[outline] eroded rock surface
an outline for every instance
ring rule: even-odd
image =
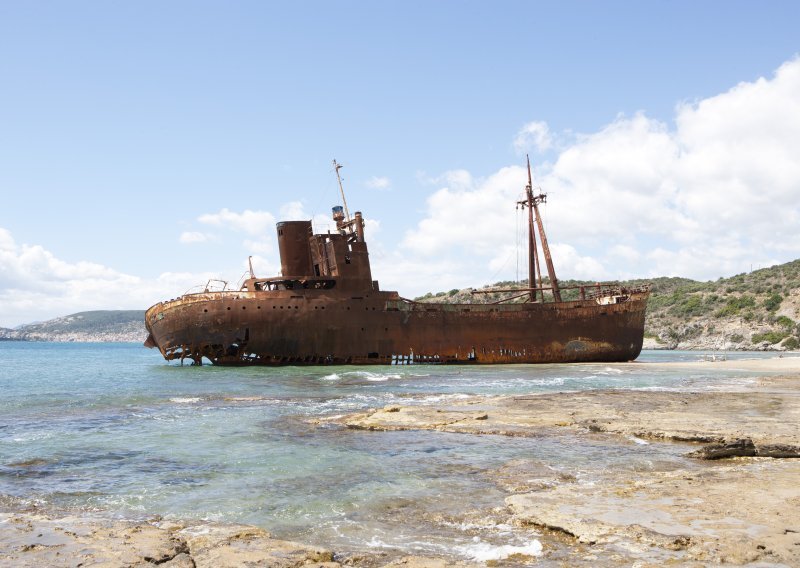
[[[564,484],[542,491],[518,494],[506,498],[517,522],[566,533],[583,543],[602,544],[628,542],[683,552],[685,561],[719,562],[739,564],[758,561],[796,566],[800,564],[800,486],[800,462],[757,459],[736,461],[695,471],[650,472],[647,476],[616,473],[593,485]]]
[[[558,393],[522,396],[474,397],[443,406],[394,406],[343,417],[336,420],[351,428],[374,430],[426,429],[477,434],[497,434],[515,436],[538,436],[544,429],[567,427],[572,429],[611,433],[648,439],[723,444],[739,440],[749,440],[753,445],[753,455],[780,457],[795,457],[800,450],[800,378],[785,377],[760,380],[755,386],[739,392],[664,392],[617,390]]]
[[[800,458],[800,375],[757,378],[737,390],[710,392],[596,391],[496,397],[474,397],[445,405],[427,406],[395,406],[336,419],[349,428],[380,431],[412,429],[514,436],[547,436],[559,431],[587,437],[603,435],[620,445],[644,440],[685,444],[685,457],[662,468],[655,462],[650,470],[618,469],[601,473],[599,478],[586,483],[569,472],[533,459],[501,464],[491,475],[511,495],[506,500],[514,522],[572,540],[576,554],[566,558],[567,563],[591,561],[593,549],[600,565],[642,564],[703,565],[719,563],[800,566],[800,460],[779,458]],[[774,366],[786,367],[786,362],[769,362]]]
[[[171,568],[235,568],[246,566],[277,568],[338,568],[344,566],[426,568],[475,568],[475,563],[420,556],[388,558],[381,554],[363,554],[348,552],[335,556],[332,550],[274,538],[265,530],[249,525],[215,523],[188,523],[158,520],[143,522],[121,521],[85,514],[56,516],[33,511],[21,512],[0,512],[0,565],[24,568],[94,566],[101,567],[151,567],[155,565]]]

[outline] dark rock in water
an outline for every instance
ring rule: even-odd
[[[757,456],[763,457],[782,458],[800,458],[800,447],[786,444],[770,444],[768,445],[759,445],[757,448]]]
[[[751,457],[757,455],[756,446],[750,438],[744,438],[718,444],[710,444],[687,455],[695,458],[709,460],[723,459],[733,457]]]
[[[690,453],[689,457],[708,460],[724,459],[734,457],[761,457],[784,458],[800,458],[800,447],[788,444],[770,444],[756,445],[750,438],[745,438],[718,444],[712,444]]]

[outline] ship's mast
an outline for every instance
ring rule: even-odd
[[[532,179],[529,159],[526,154],[527,161],[528,183],[526,187],[526,191],[528,202],[528,206],[529,244],[529,287],[534,289],[537,272],[538,274],[538,285],[540,291],[542,302],[544,302],[544,292],[542,288],[541,268],[538,256],[538,250],[533,222],[533,208],[534,204],[532,188]],[[536,301],[536,291],[532,290],[531,301]]]
[[[555,302],[561,302],[561,298],[554,267],[552,260],[546,235],[542,220],[538,208],[538,203],[546,203],[546,194],[541,193],[533,197],[533,207],[540,237],[542,242],[542,248],[548,272],[552,294]],[[530,167],[528,157],[528,167]]]
[[[526,200],[518,202],[524,207],[528,207],[529,243],[529,284],[531,301],[536,301],[536,276],[538,271],[538,288],[541,292],[541,298],[544,303],[544,294],[541,276],[541,267],[538,257],[538,250],[535,233],[537,228],[540,237],[554,301],[561,302],[561,297],[545,231],[538,207],[538,203],[546,203],[546,194],[540,193],[534,196],[529,156],[527,157],[528,183],[526,187]],[[534,219],[536,223],[536,229],[534,225]]]
[[[334,159],[333,164],[337,178],[338,183],[346,217],[347,222],[350,222],[351,219],[347,205],[343,188],[342,181],[338,170],[344,167],[340,164]]]
[[[342,200],[343,206],[337,206],[333,207],[333,219],[336,223],[337,229],[342,234],[351,234],[349,238],[353,238],[357,242],[365,242],[364,229],[364,221],[361,212],[355,211],[353,219],[350,216],[339,171],[343,167],[334,158],[333,163],[334,169],[336,174]]]

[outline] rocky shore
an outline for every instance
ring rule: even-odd
[[[684,465],[654,463],[651,468],[610,470],[591,483],[579,483],[577,477],[535,461],[506,464],[497,474],[510,494],[505,500],[510,522],[558,534],[574,546],[591,545],[603,565],[627,563],[694,565],[718,563],[800,566],[800,464],[800,454],[800,358],[717,363],[732,368],[787,374],[756,379],[723,392],[596,391],[519,396],[475,397],[444,405],[424,406],[391,406],[335,419],[350,428],[376,431],[413,429],[455,432],[471,435],[544,436],[555,430],[568,430],[580,436],[606,435],[619,446],[634,444],[680,444],[686,457]],[[584,550],[569,563],[582,563],[592,556]],[[688,371],[710,363],[680,363]]]
[[[247,566],[260,566],[274,568],[337,568],[345,566],[425,568],[468,567],[474,564],[448,561],[441,559],[409,556],[386,561],[385,555],[337,554],[327,549],[274,538],[265,530],[248,525],[174,522],[156,518],[144,521],[122,521],[89,514],[47,514],[33,510],[21,510],[12,512],[0,512],[0,565],[22,568],[96,566],[121,567],[143,567],[157,565],[172,568],[219,568]]]
[[[403,556],[395,551],[341,550],[284,540],[252,526],[154,518],[126,522],[96,513],[44,510],[7,499],[0,502],[0,564],[18,566],[186,566],[363,567],[572,566],[703,566],[719,564],[777,566],[800,566],[800,406],[800,357],[764,360],[663,364],[693,373],[707,365],[752,372],[753,378],[722,383],[713,391],[604,390],[517,396],[478,396],[418,405],[394,405],[345,416],[319,417],[313,424],[373,432],[376,437],[389,430],[451,432],[471,436],[521,436],[542,439],[587,440],[615,457],[615,466],[595,469],[590,477],[541,456],[494,463],[484,474],[506,494],[490,512],[474,511],[466,501],[442,523],[480,525],[490,515],[491,524],[513,526],[541,542],[541,550],[511,553],[499,559],[477,562],[444,554],[440,557]]]

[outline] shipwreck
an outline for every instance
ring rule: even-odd
[[[499,293],[504,297],[492,303],[422,303],[401,297],[398,292],[381,290],[371,271],[362,212],[349,213],[339,175],[340,165],[333,161],[343,203],[332,208],[337,231],[314,234],[311,221],[286,221],[277,223],[277,239],[281,262],[281,276],[260,278],[251,271],[239,289],[190,293],[152,306],[146,311],[145,321],[149,334],[145,346],[158,348],[165,359],[224,365],[334,365],[473,364],[614,362],[635,360],[642,348],[648,287],[625,288],[617,284],[559,287],[539,209],[547,195],[533,188],[529,161],[525,197],[516,204],[527,211],[529,276],[525,288],[475,290],[474,294]],[[547,275],[544,280],[539,255],[540,247]],[[562,293],[569,289],[574,299],[562,299]]]

